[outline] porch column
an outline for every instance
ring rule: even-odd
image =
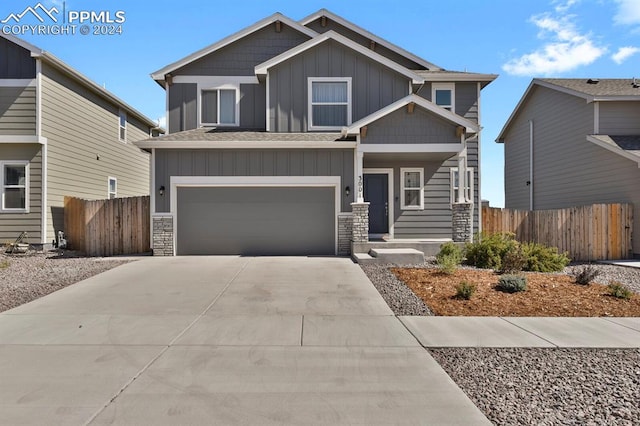
[[[466,193],[465,189],[467,185],[466,179],[467,163],[467,151],[466,146],[460,153],[458,157],[458,186],[457,203],[464,203],[470,201],[466,199]]]

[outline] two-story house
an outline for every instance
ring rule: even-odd
[[[532,81],[497,138],[497,142],[504,144],[505,160],[505,206],[512,209],[535,210],[557,209],[601,203],[630,203],[634,205],[634,217],[632,235],[633,257],[640,257],[640,238],[636,238],[640,225],[640,81],[633,79],[601,79],[573,78],[557,79],[545,78]]]
[[[131,143],[146,138],[159,131],[154,122],[109,92],[51,54],[11,35],[0,35],[0,243],[11,242],[25,230],[28,234],[27,242],[36,245],[44,245],[52,242],[59,231],[64,231],[64,195],[93,199],[148,195],[149,188],[149,155]]]
[[[375,239],[380,244],[432,242],[436,249],[442,241],[470,238],[479,228],[479,166],[480,92],[496,75],[447,71],[323,9],[297,22],[277,13],[151,74],[166,91],[168,135],[136,143],[151,152],[153,240],[155,254],[273,254],[333,255],[367,251]]]

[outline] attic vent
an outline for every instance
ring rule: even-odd
[[[597,84],[599,83],[599,79],[588,79],[587,82],[587,84]]]
[[[632,87],[635,88],[639,88],[640,86],[640,85],[637,81],[635,77],[632,80]]]

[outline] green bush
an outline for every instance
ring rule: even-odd
[[[567,253],[558,253],[558,249],[555,247],[547,247],[538,243],[530,242],[532,243],[523,243],[521,246],[524,254],[527,260],[525,270],[535,272],[560,272],[569,264],[570,260],[567,255]]]
[[[523,252],[522,248],[520,244],[516,242],[513,248],[506,252],[502,258],[500,271],[501,273],[512,274],[523,271],[523,270],[527,264],[527,258]]]
[[[589,264],[584,266],[577,271],[578,272],[574,271],[575,281],[577,284],[586,285],[590,284],[600,273],[600,271],[592,265]]]
[[[449,257],[459,265],[461,264],[464,257],[463,249],[458,245],[452,242],[448,242],[441,245],[439,253],[436,256],[436,260],[439,264],[444,257]]]
[[[514,235],[507,233],[498,233],[490,235],[483,234],[478,237],[475,242],[466,244],[465,252],[468,265],[469,264],[479,268],[501,270],[502,266],[502,261],[507,252],[514,250],[518,243],[514,239]]]
[[[608,284],[607,288],[609,295],[620,299],[629,300],[632,296],[632,291],[623,284],[617,281],[613,281]]]
[[[451,275],[455,273],[460,263],[459,259],[458,259],[453,255],[446,255],[437,259],[437,263],[440,270],[447,275]]]
[[[497,288],[502,291],[510,293],[514,293],[518,292],[525,291],[527,287],[527,281],[525,276],[517,275],[513,275],[507,274],[500,277]]]
[[[459,283],[456,287],[456,299],[470,300],[472,296],[476,290],[476,286],[464,281]]]

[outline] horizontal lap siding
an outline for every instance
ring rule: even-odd
[[[0,135],[36,135],[36,91],[35,87],[0,87]]]
[[[404,76],[332,40],[328,40],[270,69],[269,84],[270,102],[269,106],[270,130],[277,132],[306,132],[308,128],[308,77],[352,77],[352,121],[356,121],[408,95],[409,91],[409,80]]]
[[[27,231],[30,243],[41,243],[41,211],[42,201],[41,146],[36,144],[0,144],[0,161],[12,160],[15,161],[29,161],[29,213],[0,213],[0,244],[14,241],[22,231]]]
[[[48,140],[48,201],[50,209],[48,220],[49,239],[53,238],[54,231],[63,230],[63,199],[64,195],[88,199],[107,199],[108,176],[117,177],[117,197],[147,195],[149,191],[149,156],[131,143],[148,137],[148,129],[132,117],[128,117],[127,130],[127,143],[119,142],[118,107],[107,102],[48,66],[43,66],[43,114],[42,118],[43,134]]]
[[[599,102],[600,125],[599,134],[624,135],[636,135],[640,134],[640,102],[636,101],[630,102]]]
[[[341,176],[341,188],[354,185],[354,159],[352,150],[315,150],[311,149],[299,150],[158,150],[156,152],[156,187],[165,186],[165,196],[156,198],[156,212],[168,212],[170,196],[170,176]],[[341,211],[350,211],[354,192],[353,187],[347,198],[342,190],[342,202]]]

